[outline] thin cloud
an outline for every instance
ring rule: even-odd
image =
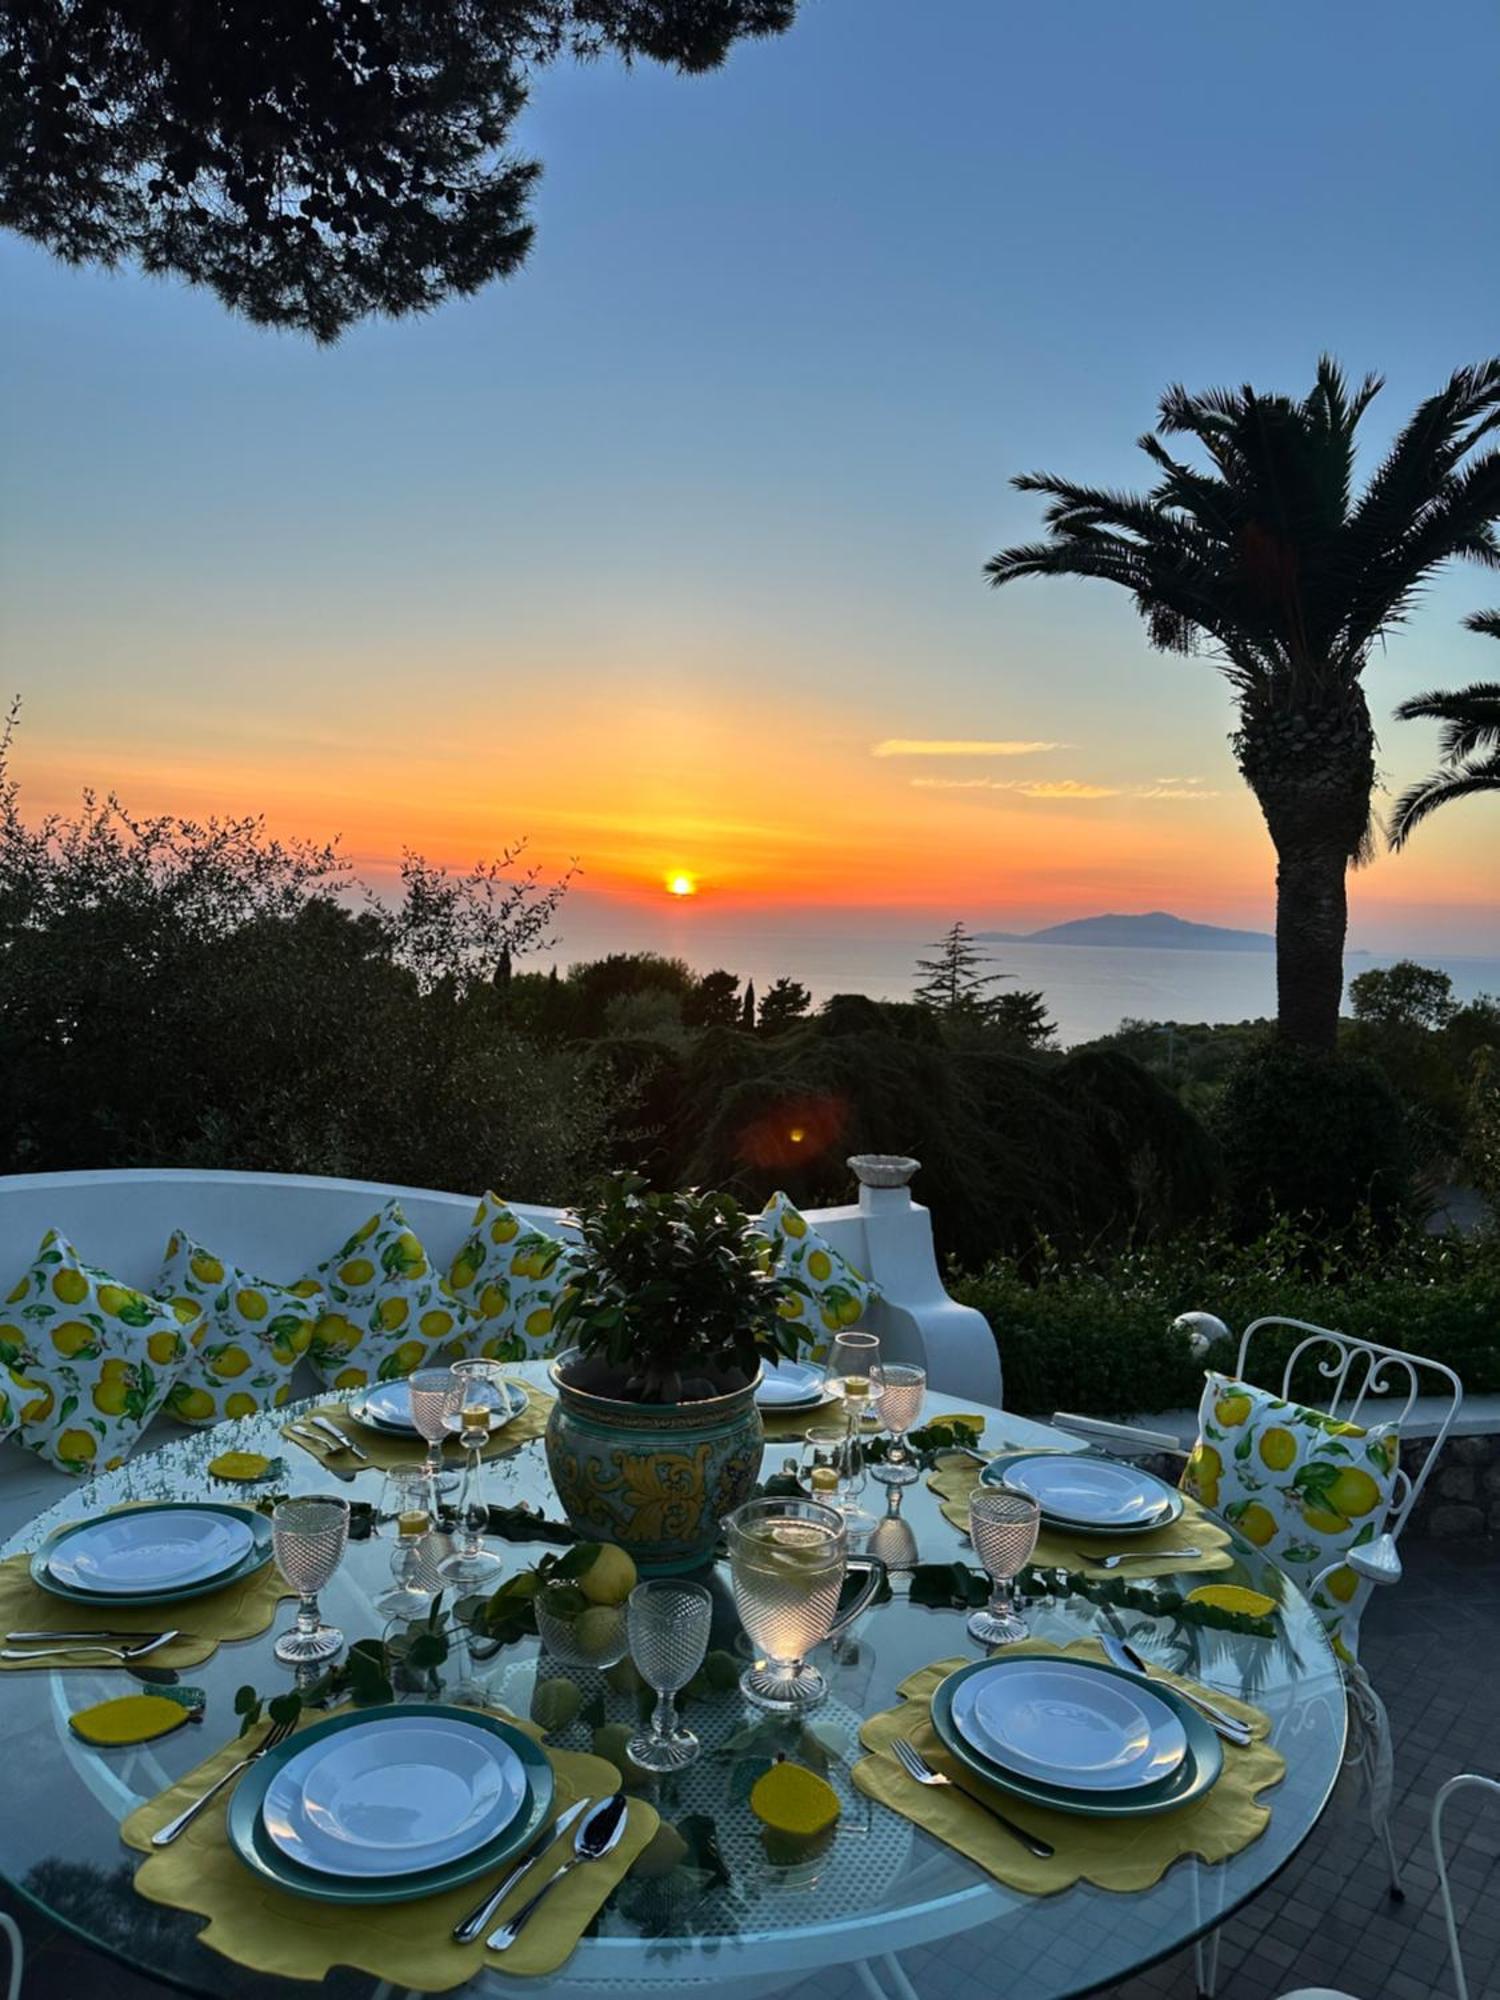
[[[1069,748],[1067,744],[1049,741],[954,739],[886,739],[871,746],[871,755],[879,757],[936,756],[978,756],[1001,757],[1025,756]]]
[[[1216,791],[1196,789],[1159,781],[1149,786],[1125,788],[1066,778],[1052,780],[1032,779],[1001,780],[987,777],[951,778],[936,776],[916,776],[907,781],[915,788],[942,791],[978,791],[1004,793],[1035,800],[1085,801],[1108,798],[1127,797],[1140,800],[1206,800],[1220,796]]]
[[[1198,788],[1188,780],[1179,784],[1166,780],[1158,780],[1150,787],[1139,789],[1134,796],[1150,800],[1206,800],[1215,798],[1221,795],[1215,790]]]
[[[1199,787],[1204,781],[1200,775],[1176,775],[1153,778],[1152,783],[1159,786],[1168,786]]]

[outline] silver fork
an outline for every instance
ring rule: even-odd
[[[1195,1546],[1162,1550],[1124,1551],[1106,1555],[1091,1554],[1085,1551],[1071,1551],[1075,1559],[1086,1566],[1111,1571],[1130,1561],[1157,1561],[1173,1558],[1197,1558],[1204,1552]]]
[[[306,1421],[310,1426],[327,1438],[333,1449],[348,1452],[358,1460],[366,1464],[370,1462],[367,1453],[352,1439],[348,1437],[328,1419],[319,1413],[312,1413]]]
[[[335,1454],[333,1446],[315,1431],[305,1430],[295,1423],[290,1423],[285,1426],[288,1436],[304,1448],[311,1451],[321,1466],[333,1476],[346,1483],[352,1483],[356,1475],[352,1472],[331,1462]]]
[[[67,1643],[0,1650],[0,1659],[11,1661],[45,1660],[57,1654],[101,1654],[123,1664],[142,1658],[183,1635],[176,1629],[141,1639],[138,1643],[124,1647],[90,1643]]]
[[[933,1768],[909,1740],[898,1737],[892,1740],[891,1747],[896,1758],[908,1776],[921,1785],[935,1787],[950,1787],[961,1792],[987,1812],[1037,1859],[1051,1859],[1056,1851],[1050,1844],[1031,1834],[988,1803],[975,1798],[951,1778]]]
[[[284,1741],[292,1731],[293,1720],[273,1722],[260,1744],[234,1764],[206,1791],[151,1836],[152,1847],[161,1848],[175,1841],[214,1797],[268,1751]]]

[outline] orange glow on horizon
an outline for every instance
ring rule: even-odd
[[[698,879],[693,873],[677,872],[668,875],[666,879],[666,887],[669,894],[676,898],[688,898],[698,895]]]

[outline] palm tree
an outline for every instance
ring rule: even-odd
[[[1342,996],[1347,870],[1369,854],[1375,739],[1359,676],[1376,642],[1406,615],[1427,578],[1453,556],[1500,565],[1500,451],[1475,449],[1500,423],[1500,358],[1457,371],[1445,387],[1417,408],[1356,500],[1353,491],[1356,429],[1382,382],[1371,375],[1352,393],[1339,366],[1325,355],[1304,401],[1243,388],[1192,395],[1175,386],[1160,400],[1158,429],[1138,442],[1162,475],[1148,494],[1092,488],[1041,473],[1018,477],[1017,488],[1049,496],[1047,540],[1002,551],[986,567],[995,586],[1034,574],[1100,578],[1129,589],[1155,646],[1168,651],[1205,654],[1230,682],[1239,712],[1233,745],[1240,769],[1260,804],[1277,856],[1278,1025],[1284,1038],[1331,1050]],[[1161,440],[1176,433],[1196,438],[1210,464],[1203,470],[1172,457]]]
[[[1444,723],[1440,746],[1442,769],[1410,788],[1398,801],[1391,818],[1389,837],[1393,848],[1402,848],[1416,824],[1445,802],[1477,792],[1500,789],[1500,684],[1482,682],[1454,692],[1432,691],[1401,703],[1395,712],[1399,720],[1430,719]],[[1500,640],[1500,610],[1473,614],[1466,622],[1470,629]]]

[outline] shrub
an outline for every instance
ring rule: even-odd
[[[1500,1242],[1491,1236],[1429,1235],[1413,1226],[1390,1232],[1364,1217],[1339,1239],[1285,1220],[1248,1244],[1214,1232],[1091,1259],[1051,1259],[1030,1275],[1013,1260],[999,1260],[971,1275],[949,1279],[954,1296],[984,1313],[995,1333],[1004,1366],[1007,1407],[1036,1416],[1064,1408],[1102,1416],[1136,1415],[1197,1404],[1205,1366],[1232,1368],[1243,1328],[1261,1316],[1280,1315],[1405,1349],[1454,1367],[1470,1394],[1500,1391]],[[1197,1359],[1170,1329],[1177,1315],[1192,1308],[1210,1311],[1230,1325],[1234,1340]],[[1258,1381],[1276,1382],[1299,1335],[1276,1332],[1256,1337],[1253,1372]],[[1293,1391],[1311,1401],[1327,1396],[1312,1358],[1300,1365]]]

